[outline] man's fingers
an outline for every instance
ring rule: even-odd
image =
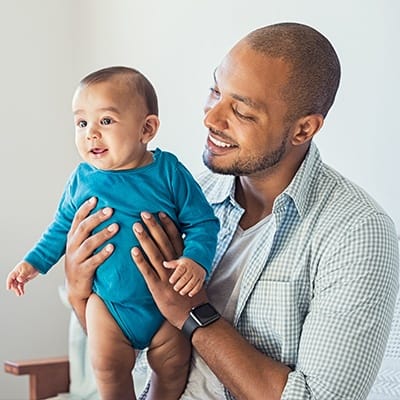
[[[96,198],[91,198],[81,206],[75,215],[71,228],[68,234],[68,238],[67,242],[68,250],[70,249],[74,250],[77,249],[81,250],[83,244],[83,251],[87,256],[117,232],[118,228],[115,224],[113,224],[101,231],[91,236],[93,230],[104,221],[110,218],[114,211],[110,207],[106,207],[88,216],[88,214],[94,207],[96,203]]]
[[[170,260],[175,259],[181,254],[177,254],[174,247],[169,238],[169,237],[162,227],[159,224],[151,213],[147,212],[142,212],[141,215],[142,219],[155,243],[157,243],[164,260]]]
[[[111,238],[118,232],[119,228],[118,224],[114,223],[96,233],[90,236],[85,240],[81,244],[77,250],[77,254],[78,254],[77,258],[84,260],[90,256],[94,251]]]
[[[169,239],[169,241],[172,245],[174,249],[174,253],[179,257],[183,254],[183,243],[182,236],[175,224],[164,212],[160,212],[159,217],[161,224],[165,232]],[[172,258],[177,258],[176,256]]]
[[[87,217],[79,223],[74,233],[80,237],[80,238],[85,239],[92,233],[92,231],[104,221],[110,218],[113,212],[113,211],[110,207],[106,207]]]
[[[97,203],[97,199],[94,197],[92,197],[83,203],[76,213],[72,222],[69,234],[72,235],[74,234],[77,228],[80,224],[89,214],[95,207]]]
[[[170,272],[163,267],[163,263],[164,259],[163,255],[152,239],[147,233],[143,227],[140,223],[135,223],[133,226],[133,230],[135,235],[138,240],[141,247],[143,251],[146,255],[149,261],[149,264],[153,266],[157,273],[159,277],[163,280],[168,280]]]
[[[157,274],[154,270],[149,264],[143,255],[139,248],[135,247],[131,249],[131,255],[136,265],[146,281],[149,286],[153,283],[156,277],[157,279]]]
[[[94,253],[105,241],[109,239],[118,232],[119,227],[115,223],[91,236],[84,237],[79,227],[73,236],[70,237],[67,243],[67,248],[64,265],[69,296],[71,298],[87,299],[92,291],[92,284],[93,276],[98,266],[102,264],[114,251],[114,246],[109,243],[103,247],[100,251]]]
[[[111,255],[114,250],[114,246],[111,244],[107,244],[105,247],[95,254],[93,255],[85,261],[82,265],[82,270],[83,274],[84,274],[91,278],[98,267],[100,265]]]
[[[70,239],[70,240],[67,244],[67,253],[74,253],[74,264],[78,265],[87,261],[94,267],[89,269],[93,272],[110,254],[114,250],[111,244],[106,245],[101,251],[93,255],[94,251],[115,235],[118,232],[119,228],[118,224],[114,223],[109,226],[81,241],[81,238],[75,237]]]

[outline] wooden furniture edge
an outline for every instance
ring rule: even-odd
[[[29,400],[39,400],[54,396],[60,393],[65,393],[69,391],[70,378],[69,373],[69,361],[67,356],[63,357],[57,357],[16,361],[8,360],[4,361],[4,368],[5,372],[15,375],[29,375]]]

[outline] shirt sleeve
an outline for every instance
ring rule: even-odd
[[[68,233],[76,211],[76,208],[72,200],[71,191],[71,182],[74,178],[71,177],[64,189],[53,220],[49,225],[33,248],[25,255],[24,260],[28,262],[43,274],[47,273],[54,264],[64,255]]]
[[[215,254],[217,243],[217,237],[219,229],[219,221],[215,216],[212,208],[206,199],[199,185],[187,169],[179,161],[176,165],[176,172],[173,176],[172,186],[174,191],[175,201],[178,206],[178,218],[181,229],[184,235],[184,249],[183,256],[190,258],[202,266],[207,272],[207,276],[210,272],[212,263]]]
[[[392,320],[398,287],[398,242],[393,224],[387,216],[378,214],[368,218],[346,233],[320,262],[314,283],[313,296],[309,312],[304,323],[299,347],[298,360],[294,371],[290,373],[282,398],[284,400],[317,399],[322,400],[345,399],[360,400],[366,398],[378,371],[384,352]]]

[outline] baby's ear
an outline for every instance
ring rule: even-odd
[[[158,116],[157,116],[153,114],[147,116],[145,120],[143,125],[143,129],[142,142],[145,144],[149,143],[154,137],[156,134],[158,130],[160,123]]]

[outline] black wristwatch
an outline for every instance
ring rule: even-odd
[[[192,308],[187,319],[184,324],[182,328],[182,333],[191,341],[192,336],[195,330],[198,328],[207,326],[214,322],[218,320],[221,316],[215,308],[209,303],[205,303],[198,306]]]

